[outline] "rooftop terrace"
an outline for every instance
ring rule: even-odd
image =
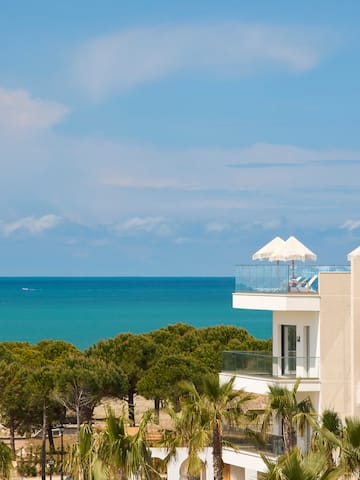
[[[350,272],[350,265],[312,265],[296,264],[293,272],[292,265],[282,264],[270,264],[262,265],[255,264],[251,265],[240,265],[236,266],[235,285],[235,292],[274,293],[301,293],[318,294],[319,273],[324,272]]]

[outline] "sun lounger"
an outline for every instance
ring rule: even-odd
[[[303,292],[307,292],[311,291],[315,292],[317,291],[318,275],[316,274],[314,275],[298,285],[298,291]]]
[[[318,275],[316,274],[310,277],[304,277],[300,276],[296,278],[290,280],[289,285],[289,291],[292,292],[307,292],[312,291],[316,292],[317,291],[317,287]]]
[[[301,284],[306,280],[306,278],[302,276],[298,276],[298,277],[290,279],[289,282],[289,291],[296,291]]]

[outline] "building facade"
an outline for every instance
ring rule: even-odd
[[[350,265],[338,266],[297,266],[294,274],[287,265],[258,265],[238,267],[236,289],[233,295],[233,308],[259,310],[267,310],[272,312],[272,352],[224,352],[223,365],[219,381],[224,382],[235,376],[235,387],[250,392],[266,394],[269,384],[277,384],[291,389],[298,378],[302,379],[296,396],[299,401],[303,398],[309,396],[315,409],[319,414],[326,409],[332,409],[339,413],[341,417],[360,415],[360,304],[360,247],[349,254]],[[244,470],[241,475],[235,474],[230,476],[230,480],[256,478],[258,473],[254,471],[253,452],[241,452],[243,457],[241,466]],[[281,435],[281,425],[275,423],[273,434]],[[258,465],[256,471],[262,471],[264,466]],[[274,457],[277,452],[273,449]]]
[[[234,309],[265,310],[272,312],[272,352],[224,352],[220,382],[224,383],[235,377],[234,387],[252,393],[266,395],[270,384],[277,384],[292,389],[297,379],[301,378],[297,394],[297,401],[309,396],[317,413],[327,409],[335,410],[343,419],[347,416],[360,416],[360,328],[360,247],[349,254],[350,265],[336,266],[318,266],[296,265],[295,270],[287,265],[264,265],[256,264],[237,267],[235,291],[232,300]],[[246,441],[245,436],[238,432],[228,432],[233,439],[238,433],[239,443],[237,449],[224,448],[223,455],[225,480],[256,480],[260,471],[266,470],[258,448]],[[177,457],[172,460],[168,467],[167,479],[176,480],[186,478],[186,449],[180,449]],[[282,452],[281,422],[275,422],[269,440],[262,453],[274,458]],[[203,460],[205,465],[200,480],[213,478],[211,449],[206,449]],[[159,450],[153,453],[161,459],[164,455],[164,451]],[[308,438],[298,438],[300,445],[310,439],[308,431]]]

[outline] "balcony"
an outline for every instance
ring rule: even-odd
[[[242,265],[236,267],[236,271],[235,292],[279,294],[286,294],[290,293],[297,294],[318,294],[319,280],[319,273],[324,272],[350,272],[350,265],[334,265],[330,266],[322,265],[295,265],[295,269],[293,274],[291,265],[284,264],[280,265],[266,264],[268,265]]]
[[[320,359],[317,357],[298,357],[290,355],[286,357],[277,357],[268,352],[230,351],[224,351],[222,359],[222,369],[219,376],[221,384],[228,382],[233,377],[235,377],[234,388],[258,394],[267,394],[269,384],[277,384],[292,389],[298,378],[302,379],[297,391],[307,393],[320,391],[320,381],[319,377],[320,369]]]
[[[233,445],[238,449],[256,453],[260,452],[268,455],[272,455],[276,456],[284,453],[283,437],[279,435],[267,434],[262,442],[256,440],[254,435],[248,435],[248,428],[231,426],[229,425],[223,425],[223,439]],[[253,426],[248,426],[251,431]],[[260,432],[257,432],[259,436],[260,439]]]
[[[249,265],[238,266],[236,270],[236,275],[235,292],[232,296],[232,302],[233,308],[256,310],[277,311],[320,312],[320,305],[319,284],[322,272],[350,272],[350,266],[320,266],[296,265],[293,278],[291,265],[259,265],[255,264]]]
[[[320,359],[317,357],[305,357],[287,356],[277,357],[268,352],[229,351],[224,351],[222,358],[222,372],[230,373],[236,375],[261,377],[269,380],[280,378],[290,378],[319,379],[319,369]]]

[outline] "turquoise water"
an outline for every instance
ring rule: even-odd
[[[99,341],[125,332],[142,333],[179,322],[187,323],[197,327],[203,327],[217,325],[232,325],[244,327],[257,338],[271,338],[271,316],[270,312],[235,310],[231,308],[231,295],[234,289],[234,278],[228,277],[5,277],[0,280],[0,341],[27,341],[34,344],[43,339],[60,339],[68,341],[83,349]]]

